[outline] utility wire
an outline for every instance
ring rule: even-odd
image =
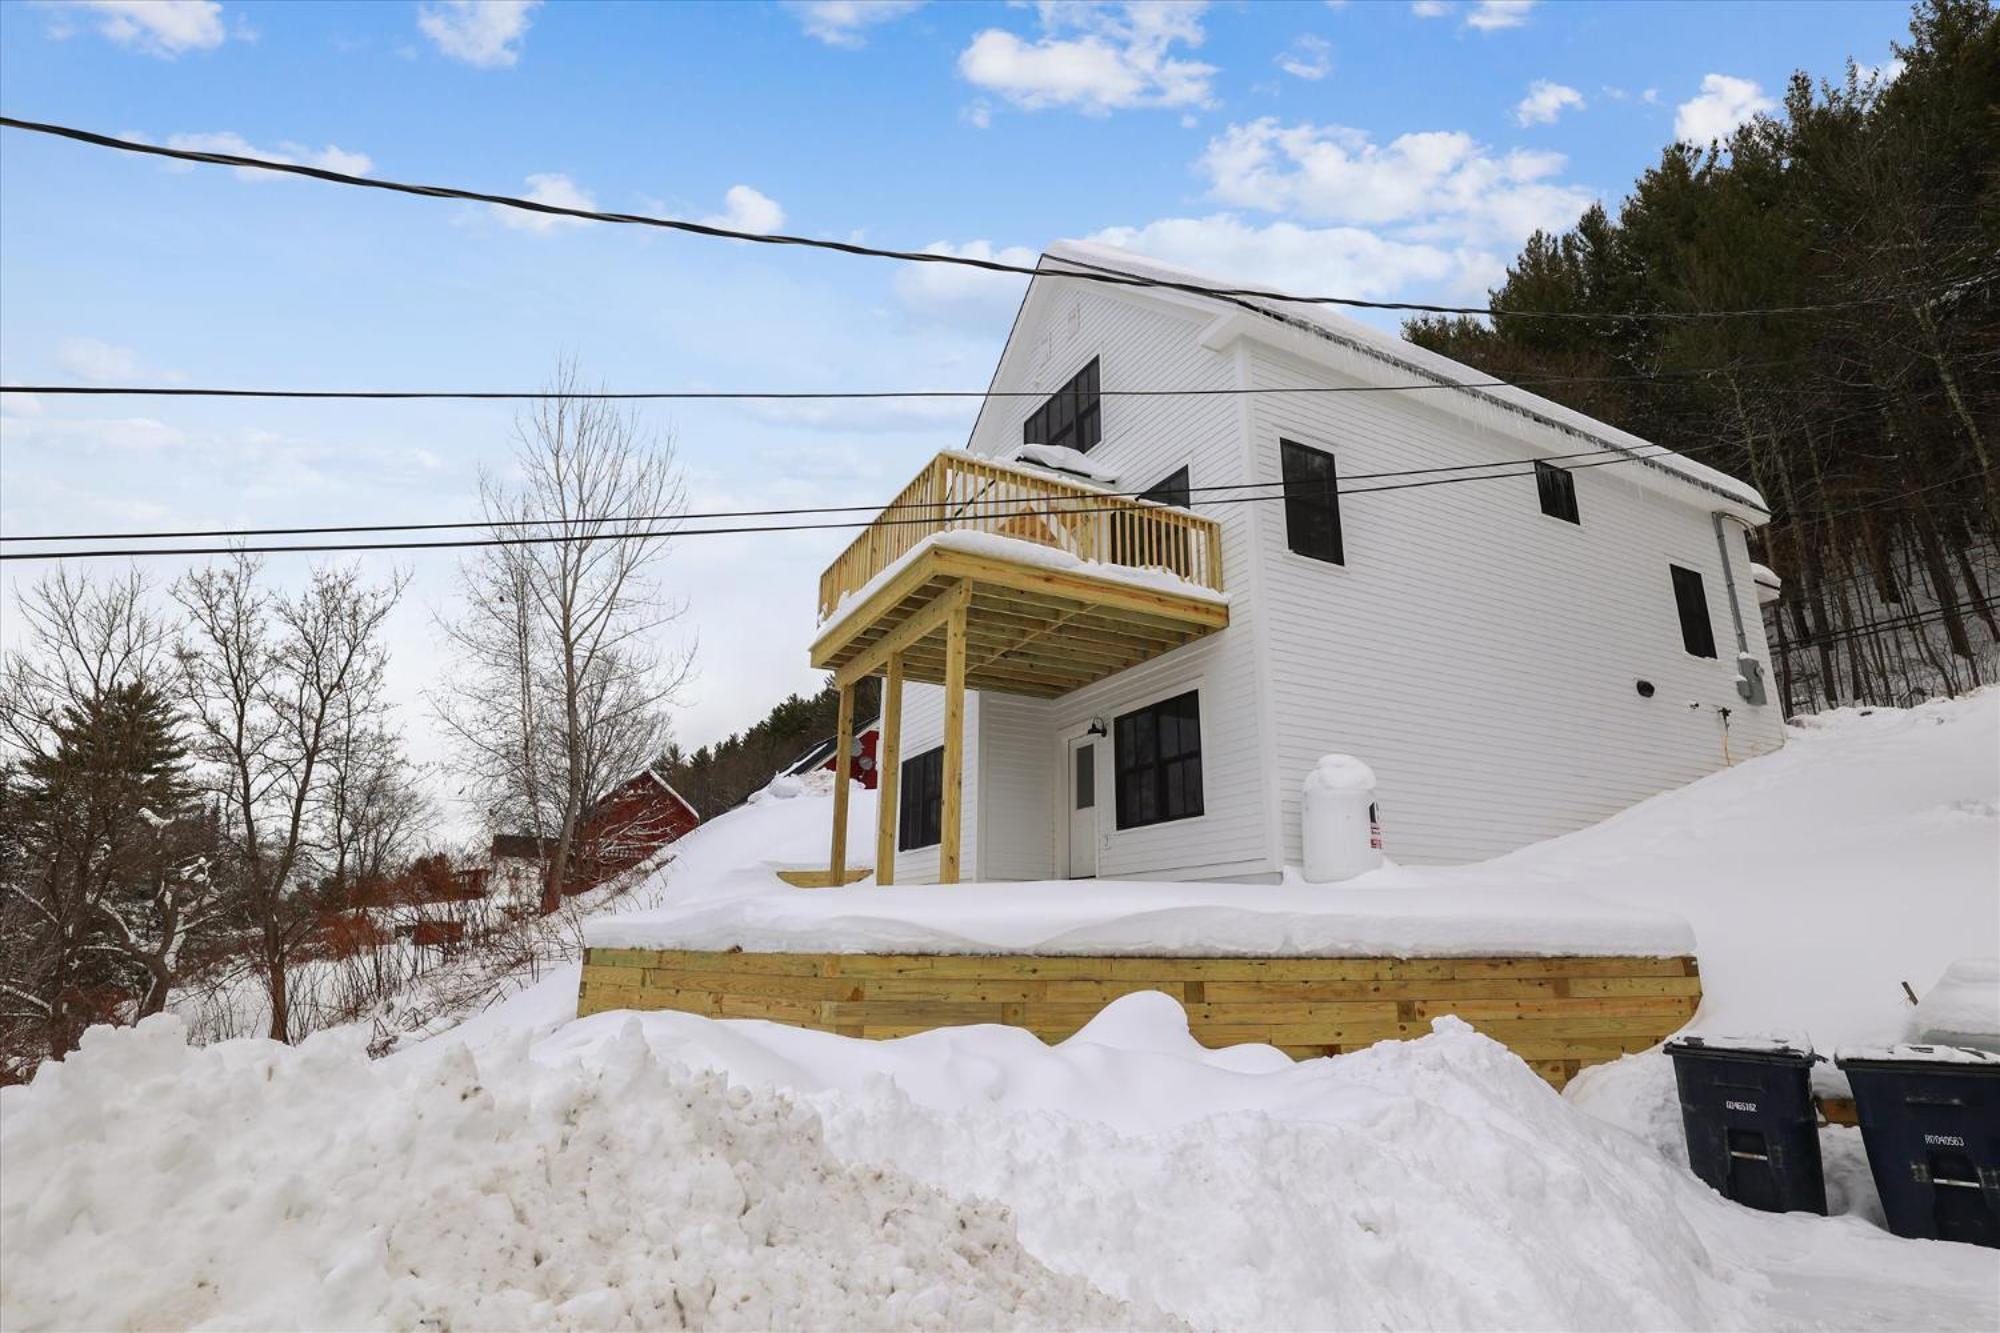
[[[609,515],[586,518],[496,519],[431,522],[133,532],[70,533],[27,535],[0,534],[0,542],[46,542],[228,538],[567,526],[599,524],[650,524],[864,512],[887,514],[901,510],[940,511],[984,517],[1009,517],[996,507],[1022,503],[1019,496],[1003,496],[880,504],[839,505],[646,515]],[[1607,451],[1598,449],[1532,459],[1508,459],[1474,463],[1349,474],[1347,481],[1391,479],[1600,456]],[[1055,514],[1111,512],[1109,508],[1062,508],[1065,498],[1088,504],[1115,499],[1146,499],[1150,491],[1094,491],[1073,497],[1051,497],[1051,507],[1031,512]],[[1189,495],[1267,488],[1286,484],[1281,479],[1186,488]],[[1672,454],[1662,447],[1660,454],[1631,454],[1635,459]]]
[[[920,525],[944,527],[946,520],[929,517],[809,523],[686,528],[654,527],[609,532],[453,539],[449,540],[163,548],[114,548],[0,553],[0,562],[39,559],[77,559],[488,548],[621,540],[659,540],[708,535],[738,535]],[[1489,472],[1468,476],[1434,478],[1333,491],[1336,496],[1361,495],[1487,480],[1531,477],[1531,471],[1508,473]],[[1031,508],[979,515],[982,519],[1064,517],[1100,513],[1133,513],[1132,507],[1120,505],[1089,508]],[[1289,499],[1293,496],[1281,491],[1273,494],[1215,498],[1200,502],[1204,507]],[[1628,455],[1573,465],[1568,471],[1640,461],[1637,457]]]
[[[135,142],[68,126],[0,116],[0,126],[116,150],[182,161],[290,174],[355,187],[424,197],[470,201],[550,216],[657,228],[763,245],[810,248],[864,257],[969,268],[1028,277],[1059,276],[1109,285],[1173,290],[1213,298],[1266,301],[1402,312],[1594,321],[1679,321],[1812,313],[1877,305],[1900,299],[1900,295],[1875,296],[1823,304],[1706,311],[1661,311],[1593,312],[1526,310],[1369,300],[1354,297],[1298,295],[1257,288],[1228,287],[1085,268],[1048,269],[962,255],[890,249],[837,240],[780,233],[759,233],[682,219],[584,209],[442,185],[421,184],[359,176],[305,164]]]
[[[798,390],[530,391],[249,389],[173,386],[3,384],[0,394],[95,397],[120,396],[183,398],[404,401],[409,400],[500,401],[558,398],[566,400],[636,401],[836,401],[994,399],[1031,399],[1061,396],[1061,391],[969,389],[861,390]],[[1449,381],[1435,380],[1407,384],[1315,386],[1217,386],[1178,388],[1103,388],[1095,391],[1099,397],[1161,398],[1402,392],[1454,389],[1526,388],[1540,385],[1650,382],[1664,379],[1698,377],[1730,371],[1760,370],[1795,364],[1788,360],[1719,367],[1703,367],[1603,376],[1547,376],[1510,380]]]

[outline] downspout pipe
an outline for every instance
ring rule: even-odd
[[[1724,510],[1712,511],[1712,523],[1716,538],[1731,615],[1737,649],[1737,693],[1750,705],[1763,705],[1767,699],[1762,664],[1750,655],[1746,627],[1740,599],[1733,572],[1733,564],[1723,524],[1725,519],[1742,520]],[[1743,523],[1747,534],[1750,525]]]

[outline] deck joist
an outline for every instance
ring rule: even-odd
[[[1183,1003],[1195,1039],[1212,1048],[1253,1041],[1274,1045],[1299,1058],[1345,1053],[1382,1040],[1421,1036],[1435,1018],[1453,1014],[1509,1047],[1557,1088],[1585,1067],[1651,1047],[1686,1024],[1700,1001],[1699,973],[1693,957],[1271,958],[1181,958],[713,952],[592,948],[586,951],[579,1002],[580,1016],[616,1009],[675,1010],[720,1018],[755,1018],[863,1038],[898,1038],[946,1026],[994,1022],[1019,1027],[1053,1043],[1074,1034],[1110,1000],[1136,991],[1159,990]]]
[[[812,646],[812,665],[835,672],[843,683],[880,671],[891,646],[902,653],[906,680],[943,684],[947,665],[943,619],[936,614],[942,600],[963,588],[967,601],[966,688],[1053,698],[1163,654],[1227,626],[1228,604],[1212,596],[1141,585],[1125,580],[939,547],[923,552],[861,605],[845,609]]]

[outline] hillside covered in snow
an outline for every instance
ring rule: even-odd
[[[2000,1325],[2000,1252],[1892,1237],[1875,1223],[1854,1153],[1830,1155],[1837,1216],[1765,1215],[1730,1204],[1691,1176],[1659,1113],[1660,1056],[1633,1057],[1556,1095],[1502,1046],[1447,1018],[1428,1037],[1297,1064],[1270,1047],[1199,1048],[1165,996],[1128,995],[1057,1047],[1000,1026],[947,1029],[888,1043],[674,1013],[575,1015],[575,970],[566,968],[452,1031],[371,1062],[363,1034],[325,1033],[294,1049],[252,1039],[190,1048],[172,1016],[89,1035],[81,1052],[0,1096],[0,1320],[6,1327],[910,1327],[1969,1328]],[[1605,824],[1480,867],[1384,870],[1349,893],[1586,891],[1608,908],[1672,912],[1691,928],[1707,991],[1697,1024],[1711,1031],[1804,1030],[1821,1048],[1898,1036],[1909,1017],[1900,982],[1923,993],[1954,959],[1992,949],[2000,930],[2000,690],[1956,702],[1822,719],[1777,753],[1648,802]],[[830,801],[811,792],[766,796],[686,838],[654,900],[695,913],[774,893],[768,869],[823,857]],[[855,845],[866,845],[873,802],[855,801]]]

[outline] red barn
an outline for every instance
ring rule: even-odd
[[[579,831],[579,863],[594,884],[639,864],[693,829],[701,821],[697,810],[655,771],[649,767],[610,790],[585,813]]]
[[[642,863],[694,828],[701,821],[698,811],[656,772],[648,767],[612,788],[583,812],[563,888],[564,896],[582,893]],[[518,886],[523,868],[534,866],[533,873],[539,879],[555,849],[555,839],[502,834],[493,840],[492,859],[498,879]],[[540,908],[544,914],[554,911],[559,904],[542,888]]]

